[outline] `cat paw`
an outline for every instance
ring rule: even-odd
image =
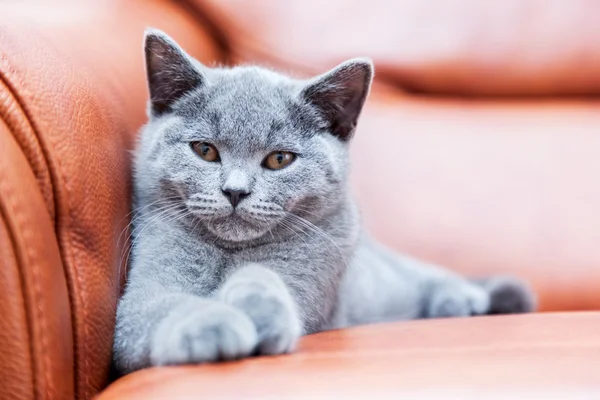
[[[245,313],[254,324],[258,335],[258,344],[256,348],[256,354],[271,355],[287,353],[293,351],[301,334],[301,323],[293,301],[283,281],[273,272],[261,266],[255,265],[250,265],[232,277],[223,289],[220,297],[223,301],[237,308]]]
[[[463,317],[477,315],[482,315],[488,313],[490,305],[490,296],[484,289],[480,287],[465,281],[457,281],[436,286],[430,298],[426,313],[428,318]]]
[[[490,297],[490,308],[487,314],[511,314],[533,312],[536,308],[536,299],[533,291],[526,283],[516,278],[508,276],[499,276],[481,280],[478,282],[488,293]]]
[[[291,352],[294,348],[300,335],[300,326],[299,321],[289,306],[278,297],[270,293],[257,290],[248,290],[248,292],[238,297],[235,302],[231,303],[234,306],[245,312],[254,323],[258,336],[258,345],[256,350],[258,354],[267,354],[271,355]]]
[[[168,318],[163,321],[157,331],[154,338],[150,356],[153,365],[174,365],[209,362],[223,360],[231,360],[250,356],[258,342],[258,336],[254,325],[248,317],[238,310],[228,305],[215,302],[200,309],[195,310],[183,318],[173,321]]]

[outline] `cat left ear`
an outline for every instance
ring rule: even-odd
[[[335,136],[344,141],[349,141],[353,134],[360,114],[369,92],[374,72],[373,63],[367,59],[358,58],[349,60],[339,65],[330,71],[316,78],[306,87],[302,90],[302,95],[305,100],[316,106],[327,125],[327,129]]]
[[[145,33],[144,47],[147,78],[150,95],[150,111],[152,115],[159,116],[171,110],[173,104],[188,92],[200,86],[204,82],[204,77],[192,58],[172,39],[164,33],[155,29],[148,29]]]

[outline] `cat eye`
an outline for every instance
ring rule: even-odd
[[[192,148],[200,157],[206,161],[212,162],[219,161],[219,154],[216,148],[212,145],[208,143],[204,142],[198,142],[196,141],[191,143]]]
[[[283,168],[289,165],[295,160],[296,156],[294,153],[282,151],[278,151],[269,154],[265,159],[263,163],[263,166],[269,169],[274,170],[278,170]]]

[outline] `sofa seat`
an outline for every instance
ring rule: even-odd
[[[372,325],[315,334],[303,338],[295,354],[273,357],[260,357],[237,362],[195,366],[155,368],[139,371],[116,381],[97,400],[191,398],[346,398],[442,398],[479,399],[490,393],[503,398],[573,398],[585,394],[589,399],[600,395],[600,312],[575,312],[451,319],[425,320]]]

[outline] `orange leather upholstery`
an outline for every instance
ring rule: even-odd
[[[368,326],[313,335],[304,338],[295,356],[265,357],[227,364],[173,368],[156,368],[138,372],[121,379],[100,396],[100,400],[131,399],[152,399],[205,397],[278,399],[285,398],[405,398],[480,399],[495,393],[498,398],[548,399],[553,398],[595,398],[600,396],[600,358],[598,354],[600,347],[600,313],[574,313],[426,321]]]
[[[301,74],[317,72],[348,56],[373,55],[380,70],[353,145],[353,183],[363,207],[365,222],[374,235],[392,247],[474,276],[510,272],[532,282],[544,311],[600,309],[600,252],[600,191],[596,182],[600,173],[600,100],[543,98],[520,100],[418,96],[404,94],[403,87],[441,93],[482,94],[536,94],[598,93],[598,27],[587,22],[599,5],[593,0],[543,2],[547,15],[537,13],[543,1],[495,2],[493,7],[465,0],[455,13],[440,12],[429,22],[440,30],[420,37],[413,16],[425,13],[422,2],[396,1],[398,24],[392,26],[391,2],[380,1],[381,9],[356,1],[348,9],[333,1],[320,8],[319,16],[301,11],[313,4],[198,0],[177,3],[165,0],[64,0],[52,2],[30,0],[0,3],[0,325],[0,398],[91,398],[108,386],[115,307],[122,286],[130,205],[130,151],[145,116],[146,91],[141,50],[142,31],[149,25],[165,30],[204,63],[253,62],[291,69]],[[233,395],[361,395],[417,392],[434,380],[442,394],[473,382],[476,389],[543,392],[560,389],[570,394],[597,386],[600,360],[600,318],[597,313],[568,313],[439,321],[419,321],[327,333],[304,338],[297,355],[210,367],[168,368],[140,372],[115,382],[102,398],[185,397],[216,394],[217,386]],[[526,13],[534,13],[538,35],[523,41],[503,38],[504,47],[491,40],[512,33],[499,28],[509,26],[523,37]],[[267,392],[256,386],[256,375],[279,381]],[[452,33],[451,51],[436,39]],[[355,20],[362,22],[362,37],[357,36]],[[487,36],[479,33],[491,20]],[[494,52],[481,44],[496,43]]]
[[[0,376],[3,383],[0,387],[0,398],[21,397],[19,398],[73,396],[73,341],[71,325],[71,312],[66,282],[58,246],[54,234],[53,225],[29,163],[15,139],[4,122],[0,121],[0,288]]]
[[[143,31],[149,25],[167,30],[198,57],[208,62],[221,60],[221,53],[207,31],[184,9],[168,1],[137,1],[31,2],[3,3],[0,7],[0,114],[5,124],[1,125],[0,188],[3,226],[1,232],[13,242],[13,251],[3,242],[1,264],[3,289],[0,293],[2,308],[0,343],[2,389],[26,398],[33,392],[40,398],[88,398],[106,385],[109,373],[116,302],[120,293],[124,236],[120,234],[126,226],[130,205],[130,153],[135,135],[144,120],[146,91],[141,46]]]
[[[289,69],[324,70],[345,59],[359,55],[374,57],[380,77],[401,85],[404,89],[434,93],[473,95],[535,95],[600,94],[600,26],[597,22],[600,6],[596,0],[510,0],[500,1],[454,0],[429,1],[413,0],[336,0],[324,2],[316,0],[187,0],[217,20],[231,39],[232,50],[242,59],[256,59]]]

